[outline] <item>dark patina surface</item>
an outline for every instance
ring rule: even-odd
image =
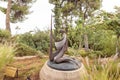
[[[53,51],[53,42],[52,44],[53,40],[52,23],[52,19],[51,17],[51,22],[50,37],[50,46],[49,57],[49,61],[47,61],[47,65],[52,68],[54,69],[67,71],[71,70],[75,70],[79,68],[80,68],[81,64],[77,59],[74,59],[68,56],[64,56],[64,54],[67,50],[67,34],[66,31],[67,33],[66,29],[60,29],[59,34],[63,35],[62,36],[62,37],[59,41],[55,41],[54,39],[54,44],[55,46],[54,45],[55,49],[54,53]]]
[[[47,63],[48,66],[52,68],[57,70],[68,71],[79,69],[81,66],[81,62],[75,59],[73,60],[65,61],[60,63],[56,63],[52,61],[48,60]],[[71,59],[72,59],[72,58],[71,57]]]

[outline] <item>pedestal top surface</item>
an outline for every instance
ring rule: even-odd
[[[80,68],[81,62],[77,60],[64,62],[60,63],[50,62],[52,61],[48,60],[47,63],[48,66],[52,68],[57,70],[68,71],[75,70]]]

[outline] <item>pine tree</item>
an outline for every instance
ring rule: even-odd
[[[10,23],[10,22],[15,23],[19,21],[24,21],[26,19],[26,15],[27,15],[32,12],[29,11],[29,10],[32,3],[36,1],[34,0],[0,0],[2,1],[6,1],[8,3],[7,8],[7,9],[0,7],[0,10],[4,13],[6,14],[6,31],[7,29],[10,33],[11,32]]]

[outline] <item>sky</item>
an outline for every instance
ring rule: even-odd
[[[27,19],[21,23],[19,22],[15,24],[11,24],[13,23],[9,24],[11,25],[12,34],[15,35],[13,34],[18,34],[27,32],[37,30],[35,29],[46,30],[50,27],[50,24],[51,14],[53,14],[51,10],[55,7],[54,6],[50,4],[49,3],[48,1],[50,0],[37,0],[32,6],[30,10],[34,12],[32,13],[27,16],[29,18]],[[103,0],[102,4],[102,8],[100,9],[106,10],[108,12],[113,12],[115,11],[114,6],[117,5],[115,6],[120,6],[120,0]],[[0,13],[0,29],[5,29],[5,13],[4,15],[1,11]],[[0,1],[0,6],[7,7],[7,4]],[[18,30],[14,29],[18,26],[19,28],[20,26],[20,30]]]

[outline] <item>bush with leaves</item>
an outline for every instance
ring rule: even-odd
[[[69,27],[69,30],[67,35],[68,37],[68,46],[76,49],[80,48],[80,45],[82,48],[83,44],[83,31],[81,30],[83,30],[81,25],[74,27]]]
[[[77,54],[77,50],[73,48],[71,48],[69,47],[66,52],[66,54],[72,56],[76,56]]]
[[[5,30],[0,29],[0,42],[4,42],[8,40],[11,36],[10,32]]]
[[[105,25],[97,24],[96,25],[86,26],[87,31],[88,35],[89,49],[94,51],[91,52],[91,51],[87,53],[91,53],[90,56],[98,56],[96,57],[100,56],[104,57],[111,56],[114,54],[115,54],[115,46],[116,42],[114,41],[116,41],[116,37],[114,32],[110,30],[104,30],[102,27]],[[84,48],[84,43],[83,38],[84,28],[79,24],[80,25],[75,26],[77,27],[69,28],[68,39],[68,46],[73,48],[75,49],[79,49]],[[84,54],[84,52],[79,51],[81,55],[88,55],[86,54],[87,52]],[[99,55],[97,54],[100,53]]]
[[[34,49],[30,47],[25,44],[21,43],[17,43],[19,44],[16,44],[15,49],[15,56],[33,56],[37,55],[37,56],[43,53],[41,53],[41,52]]]
[[[82,56],[83,57],[89,56],[87,57],[92,58],[98,58],[98,57],[103,55],[104,54],[100,51],[98,51],[90,50],[90,49],[87,51],[86,52],[84,48],[81,49],[79,49],[77,50],[78,54]]]
[[[31,32],[27,32],[18,36],[17,37],[17,41],[18,43],[22,43],[27,45],[33,48],[35,48],[33,40],[33,34],[29,33]]]
[[[20,43],[26,44],[26,45],[30,46],[30,47],[35,49],[38,50],[43,51],[41,52],[47,53],[49,45],[49,37],[48,33],[49,35],[48,31],[44,31],[36,30],[38,31],[34,32],[34,34],[32,34],[29,32],[23,34],[18,36],[17,38],[17,42]]]
[[[90,49],[94,50],[95,51],[100,51],[104,54],[100,55],[104,57],[111,56],[114,54],[115,54],[115,47],[116,35],[115,37],[114,32],[109,30],[108,32],[108,30],[96,29],[92,31],[94,32],[90,34],[89,37],[89,41]]]
[[[49,44],[49,32],[47,31],[43,31],[37,30],[33,36],[33,41],[36,49],[41,51],[45,53],[48,52]]]

